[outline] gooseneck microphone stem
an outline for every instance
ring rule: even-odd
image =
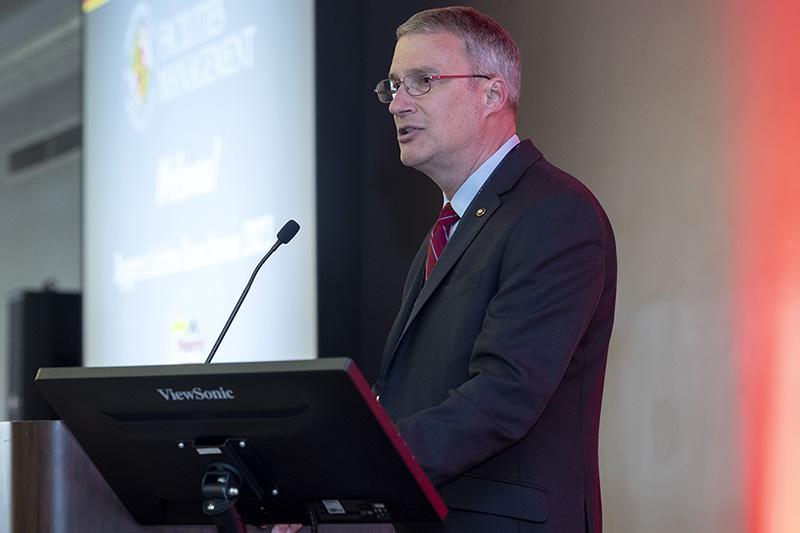
[[[289,220],[281,229],[277,235],[277,240],[266,254],[257,265],[222,330],[204,364],[209,364],[214,356],[241,306],[253,283],[259,270],[266,261],[281,245],[289,242],[296,234],[299,229],[299,225],[293,220]]]
[[[265,262],[283,242],[277,241],[260,261],[251,276],[222,330],[204,364],[210,363],[222,341],[251,287],[259,270]]]

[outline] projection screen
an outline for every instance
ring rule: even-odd
[[[83,210],[84,359],[87,366],[203,362],[259,258],[268,250],[282,224],[292,217],[301,225],[300,233],[265,264],[214,361],[251,361],[308,358],[317,356],[313,0],[84,1],[84,183]]]

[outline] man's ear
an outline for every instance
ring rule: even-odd
[[[498,111],[506,105],[508,98],[508,86],[505,80],[501,78],[493,78],[487,81],[485,88],[485,95],[484,102],[488,112],[490,113]]]

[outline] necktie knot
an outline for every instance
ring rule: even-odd
[[[454,210],[448,201],[440,212],[430,236],[426,261],[425,279],[428,279],[432,271],[451,235],[453,225],[459,220],[459,216]]]
[[[443,207],[439,215],[437,220],[437,224],[441,224],[447,230],[448,234],[453,225],[459,220],[459,216],[452,207],[452,206],[448,201]]]

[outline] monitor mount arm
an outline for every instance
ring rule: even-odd
[[[246,527],[236,507],[242,480],[237,470],[230,464],[219,462],[214,462],[209,465],[202,479],[201,489],[203,497],[203,512],[213,519],[219,533],[246,533]]]
[[[250,490],[263,502],[266,495],[265,487],[273,487],[268,491],[271,497],[279,497],[277,482],[274,477],[248,446],[246,439],[226,439],[222,445],[209,444],[201,444],[193,440],[184,440],[178,444],[179,449],[194,449],[199,456],[217,455],[219,459],[208,465],[202,479],[201,488],[203,512],[216,524],[218,533],[246,533],[246,526],[236,506],[238,498],[243,490]],[[317,513],[310,501],[306,507],[308,512],[311,532],[316,533],[318,529]]]

